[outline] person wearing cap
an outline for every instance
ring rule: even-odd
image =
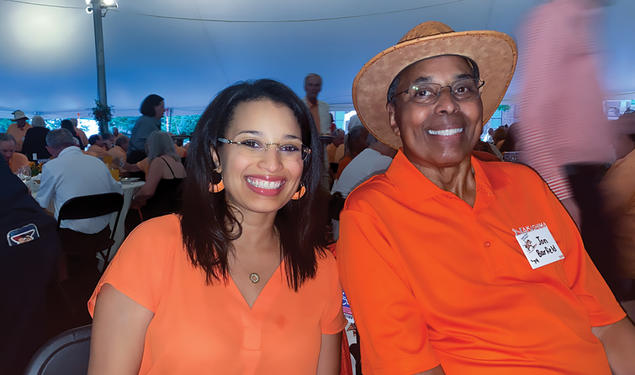
[[[11,135],[15,138],[16,144],[16,151],[21,152],[22,148],[23,141],[27,131],[31,128],[31,125],[27,123],[28,118],[23,111],[17,110],[12,113],[14,117],[10,120],[14,122],[7,128],[7,133]]]
[[[508,35],[493,31],[455,31],[440,22],[425,22],[412,29],[396,44],[370,60],[357,75],[353,84],[353,101],[360,120],[377,139],[399,150],[387,171],[366,181],[350,194],[340,215],[340,237],[337,248],[341,281],[353,311],[360,336],[364,374],[516,374],[631,374],[635,372],[635,330],[587,255],[574,222],[543,181],[531,169],[515,163],[482,162],[472,156],[472,150],[481,133],[482,127],[499,105],[513,75],[517,58],[516,45]]]

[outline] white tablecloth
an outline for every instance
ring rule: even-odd
[[[114,244],[110,252],[110,258],[112,258],[117,251],[120,246],[125,238],[125,220],[126,216],[131,204],[132,199],[136,191],[146,183],[142,181],[136,181],[134,182],[125,182],[121,183],[122,188],[124,197],[124,201],[120,217],[117,226],[114,238]],[[115,219],[115,215],[114,214],[111,220],[111,229],[114,225]]]

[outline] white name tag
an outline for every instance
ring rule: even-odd
[[[513,230],[516,238],[532,269],[535,269],[549,264],[565,258],[545,223],[538,224]]]

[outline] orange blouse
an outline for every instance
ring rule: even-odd
[[[305,282],[297,292],[287,286],[283,262],[269,280],[251,309],[247,304],[231,278],[224,282],[214,280],[211,285],[206,285],[204,271],[193,266],[183,245],[178,216],[168,215],[147,221],[137,227],[125,242],[99,282],[88,304],[90,314],[94,312],[95,300],[102,286],[107,283],[154,313],[146,334],[142,361],[139,374],[199,374],[212,372],[222,374],[316,374],[322,334],[336,334],[344,328],[345,322],[342,312],[342,296],[335,261],[330,253],[318,259],[318,270],[315,278]]]

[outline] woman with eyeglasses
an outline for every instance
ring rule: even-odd
[[[341,293],[334,258],[324,250],[325,205],[319,202],[318,189],[322,165],[319,139],[307,108],[289,88],[275,81],[260,80],[234,85],[223,90],[207,108],[198,122],[189,151],[181,214],[164,216],[142,223],[127,239],[101,279],[88,306],[94,317],[89,374],[191,374],[208,373],[231,374],[337,374],[339,370],[341,332],[345,324],[341,309]]]

